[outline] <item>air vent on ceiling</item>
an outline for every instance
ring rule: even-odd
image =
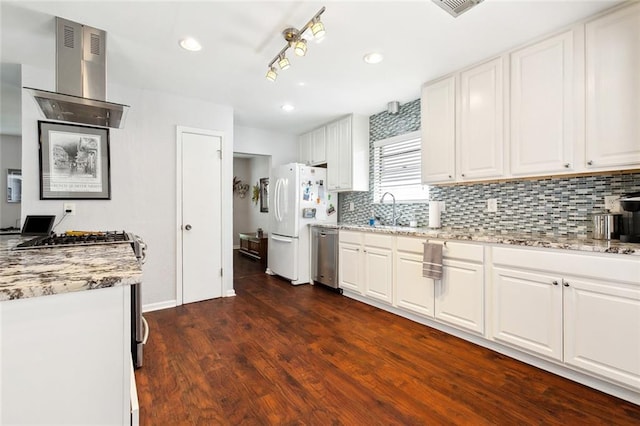
[[[436,4],[447,12],[454,17],[457,17],[471,8],[482,2],[484,0],[431,0]]]

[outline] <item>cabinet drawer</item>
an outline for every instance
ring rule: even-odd
[[[586,277],[594,279],[598,279],[623,281],[638,285],[638,277],[640,277],[640,257],[636,256],[612,255],[594,255],[569,253],[558,250],[547,250],[500,247],[492,247],[493,265],[502,265],[525,269],[553,271],[558,274],[567,274]]]
[[[358,232],[350,231],[339,230],[339,242],[343,242],[355,244],[361,244],[361,241],[362,233]]]
[[[425,238],[400,237],[397,237],[396,243],[397,245],[397,250],[406,252],[423,254],[423,244],[429,241]]]
[[[446,259],[457,259],[481,263],[484,261],[484,248],[482,245],[478,245],[465,243],[460,243],[451,241],[447,241],[443,249],[443,257]]]
[[[383,248],[392,249],[393,245],[393,240],[394,236],[393,235],[373,233],[364,233],[364,245],[371,247],[379,247]]]

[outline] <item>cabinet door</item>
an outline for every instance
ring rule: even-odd
[[[573,170],[573,156],[574,134],[573,130],[574,112],[578,109],[573,90],[575,78],[574,65],[573,31],[568,31],[562,34],[517,51],[511,54],[511,140],[511,172],[515,175],[527,175],[569,171]]]
[[[459,144],[460,176],[462,180],[497,177],[501,177],[504,173],[503,164],[504,137],[503,118],[503,61],[501,57],[491,61],[475,67],[461,73],[461,120]]]
[[[455,95],[455,75],[440,81],[425,85],[422,90],[421,101],[422,147],[422,180],[425,184],[451,181],[455,180]]]
[[[327,186],[330,191],[339,190],[339,169],[341,164],[339,148],[339,127],[337,122],[331,122],[326,127],[326,146],[327,168]]]
[[[396,306],[409,310],[415,313],[429,317],[434,317],[434,280],[422,276],[423,264],[422,265],[423,258],[421,254],[414,253],[396,252],[395,257],[395,267],[394,271],[395,279],[395,302]]]
[[[321,127],[311,132],[311,157],[313,165],[323,164],[327,162],[326,155],[326,127]]]
[[[311,161],[312,133],[306,133],[299,136],[298,143],[298,162],[303,164],[310,165]]]
[[[484,334],[484,290],[483,269],[481,265],[465,262],[447,260],[443,261],[443,277],[436,285],[435,318],[479,334]]]
[[[348,189],[352,188],[352,170],[353,154],[352,143],[351,118],[347,117],[337,122],[338,142],[338,161],[339,165],[338,170],[338,185],[340,189]]]
[[[640,390],[640,287],[636,285],[626,285],[608,282],[604,283],[567,277],[564,281],[564,332],[565,336],[564,359],[566,363],[611,379]]]
[[[562,287],[560,283],[560,278],[545,274],[524,272],[511,269],[493,267],[493,299],[492,316],[493,336],[495,340],[505,342],[557,360],[562,360]]]
[[[362,294],[360,275],[360,246],[355,244],[343,243],[339,243],[339,284],[340,288],[351,290]]]
[[[365,295],[385,302],[391,304],[392,302],[392,284],[393,280],[392,267],[392,250],[384,248],[364,246],[364,281]]]
[[[587,82],[586,105],[586,153],[587,167],[596,169],[617,166],[628,168],[640,165],[640,2],[586,24],[586,74]]]

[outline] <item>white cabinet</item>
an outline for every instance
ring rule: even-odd
[[[561,279],[553,274],[537,272],[525,272],[520,270],[504,267],[493,267],[492,285],[493,309],[492,313],[493,335],[495,340],[517,346],[547,357],[562,361],[563,340],[562,325],[562,288],[560,284]]]
[[[392,303],[393,263],[393,249],[394,237],[390,235],[345,231],[340,230],[339,235],[339,288],[350,290],[371,298],[390,304]]]
[[[339,232],[339,288],[346,289],[362,294],[363,292],[361,274],[360,258],[361,250],[361,240],[362,234],[358,232],[342,231]]]
[[[364,281],[365,295],[372,298],[391,304],[393,300],[392,295],[393,271],[393,251],[394,237],[391,235],[387,235],[371,233],[364,233],[363,252]]]
[[[453,325],[481,335],[484,335],[484,287],[483,246],[448,241],[443,249],[443,279],[436,283],[435,294],[435,318]]]
[[[130,424],[131,389],[130,290],[127,285],[109,288],[82,291],[0,302],[0,330],[2,350],[2,361],[0,368],[2,383],[0,424]]]
[[[455,88],[456,80],[455,76],[451,76],[438,81],[426,84],[422,87],[421,100],[422,163],[422,182],[426,184],[455,181],[455,156],[456,94]]]
[[[311,132],[303,134],[298,137],[298,162],[303,164],[310,165],[312,160],[312,154],[311,156],[312,146],[312,136]]]
[[[634,284],[617,282],[610,280],[590,280],[568,276],[563,280],[564,298],[564,313],[565,333],[564,360],[567,364],[607,377],[634,388],[640,391],[640,285],[636,274]]]
[[[586,167],[595,170],[637,168],[640,164],[640,3],[632,1],[632,5],[587,23],[586,28],[586,78],[587,82],[586,105]]]
[[[422,276],[423,264],[423,245],[424,239],[398,236],[396,240],[396,251],[394,254],[395,259],[394,276],[395,289],[394,294],[396,306],[427,317],[434,318],[435,294],[435,280]]]
[[[466,70],[460,72],[460,101],[461,105],[458,147],[459,176],[460,180],[470,180],[502,177],[504,173],[504,78],[504,59],[500,57]]]
[[[337,192],[348,191],[369,191],[369,124],[368,117],[355,115],[351,115],[330,123],[326,127],[327,186],[329,190]]]
[[[562,362],[576,368],[636,389],[640,391],[640,333],[638,327],[640,320],[640,260],[613,255],[590,256],[553,251],[496,247],[492,249],[493,266],[493,301],[492,330],[494,339]]]
[[[552,173],[569,172],[574,169],[573,147],[577,143],[574,120],[580,109],[580,103],[576,91],[581,90],[583,58],[574,48],[574,30],[571,30],[511,53],[511,83],[510,122],[511,174],[522,176],[542,175]]]
[[[304,164],[315,166],[316,165],[327,163],[326,154],[326,129],[324,126],[309,132],[305,133],[299,136],[299,150],[298,161]]]

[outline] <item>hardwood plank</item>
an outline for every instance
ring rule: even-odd
[[[151,328],[151,335],[145,349],[145,364],[136,374],[141,410],[141,424],[256,424],[358,425],[363,424],[581,424],[640,425],[640,407],[554,375],[457,338],[315,286],[292,286],[282,279],[265,275],[256,265],[236,263],[240,270],[234,281],[237,297],[218,299],[145,314]]]

